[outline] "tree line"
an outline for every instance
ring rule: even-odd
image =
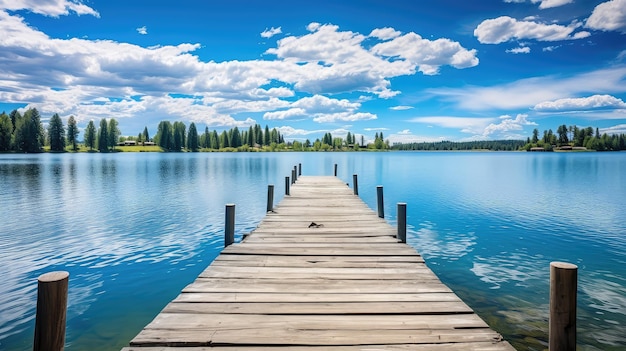
[[[615,134],[609,135],[606,133],[600,134],[599,129],[591,127],[581,128],[575,125],[568,126],[562,125],[557,128],[556,135],[551,129],[542,131],[544,132],[540,139],[538,128],[533,130],[533,135],[526,140],[526,144],[521,148],[524,150],[531,150],[531,148],[542,148],[547,151],[551,151],[555,148],[567,146],[585,148],[590,150],[603,151],[617,151],[626,150],[626,134]]]
[[[516,151],[526,144],[523,140],[496,140],[494,141],[480,141],[458,142],[447,141],[435,142],[411,143],[403,143],[395,144],[392,148],[393,150],[432,151],[464,151],[479,150],[502,151]]]

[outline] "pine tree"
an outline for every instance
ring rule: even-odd
[[[95,146],[96,142],[96,129],[93,120],[90,120],[86,128],[84,138],[85,146],[90,148],[90,150],[93,150]]]
[[[0,151],[9,151],[11,148],[11,140],[13,129],[13,125],[9,116],[4,111],[0,116]]]
[[[158,146],[167,151],[171,150],[173,145],[172,138],[172,124],[168,121],[161,121],[158,126],[157,133],[155,139]]]
[[[71,145],[73,151],[77,151],[77,139],[79,132],[75,118],[71,115],[68,120],[67,133],[67,137],[66,139],[68,144]]]
[[[198,150],[199,146],[197,129],[195,125],[195,123],[191,122],[188,133],[187,142],[187,149],[193,152],[199,151]]]
[[[114,150],[117,145],[119,138],[119,137],[121,133],[118,127],[118,122],[113,118],[109,121],[108,126],[108,146]]]
[[[51,118],[49,122],[48,129],[48,135],[50,146],[50,150],[58,152],[64,151],[65,147],[65,130],[61,119],[59,115],[55,113]]]
[[[267,146],[270,145],[270,132],[268,127],[266,124],[263,139],[263,145]]]
[[[97,147],[100,152],[108,152],[109,139],[108,136],[108,126],[107,122],[105,118],[104,118],[100,120],[100,123],[98,131]]]
[[[150,137],[148,132],[147,125],[144,129],[143,134],[143,141],[145,142],[150,141]]]

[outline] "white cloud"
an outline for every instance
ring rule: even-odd
[[[379,128],[364,128],[365,131],[387,131],[390,129],[388,128],[381,127]]]
[[[63,15],[69,15],[71,11],[79,15],[91,15],[99,18],[99,13],[90,7],[84,4],[80,1],[62,0],[0,0],[0,10],[8,10],[13,11],[24,10],[28,10],[38,14],[55,17]]]
[[[610,95],[594,95],[589,97],[579,98],[565,98],[552,101],[548,101],[542,102],[534,106],[534,110],[541,111],[579,111],[601,109],[626,109],[626,103],[620,99]]]
[[[375,29],[371,32],[369,36],[377,38],[383,40],[387,40],[395,38],[401,35],[401,32],[395,30],[395,29],[388,27],[385,28]]]
[[[555,100],[571,96],[578,96],[590,93],[595,94],[614,94],[626,92],[626,67],[618,67],[582,73],[570,77],[556,76],[549,76],[528,78],[505,84],[485,87],[437,88],[426,91],[433,95],[455,103],[457,107],[465,110],[484,111],[495,109],[509,110],[523,108],[531,108],[536,105],[547,100]]]
[[[301,108],[290,108],[292,109],[277,111],[273,111],[264,113],[263,119],[268,120],[282,120],[296,118],[303,118],[307,116],[307,114],[305,110]]]
[[[390,39],[385,42],[353,32],[340,30],[336,25],[312,23],[308,26],[310,33],[282,38],[268,53],[277,56],[271,59],[242,61],[202,62],[195,52],[202,46],[192,43],[147,47],[108,40],[68,39],[52,38],[27,24],[23,18],[0,10],[0,101],[25,105],[34,104],[43,107],[42,114],[76,115],[85,120],[95,117],[117,115],[128,121],[133,117],[205,121],[214,126],[222,122],[223,126],[246,125],[251,119],[243,113],[257,113],[267,119],[308,118],[320,123],[377,119],[376,114],[360,111],[361,103],[373,98],[387,98],[400,93],[391,89],[391,78],[415,74],[419,70],[434,74],[442,64],[460,68],[477,64],[475,50],[467,50],[449,39],[427,40],[414,33],[401,35],[388,27],[372,33]],[[78,2],[43,0],[40,9],[52,4],[87,13]],[[359,93],[358,101],[329,98],[325,95],[342,92]],[[61,10],[47,9],[48,14],[63,14]],[[295,101],[290,100],[297,95],[312,95]],[[146,27],[136,29],[139,33],[148,31]],[[0,0],[5,8],[9,2]]]
[[[412,122],[433,125],[445,128],[458,129],[464,133],[473,134],[482,134],[487,126],[494,121],[494,118],[459,117],[455,116],[428,116],[426,117],[417,117],[410,120]]]
[[[411,106],[401,105],[399,106],[395,106],[388,108],[395,111],[400,111],[412,109],[415,107]]]
[[[531,49],[529,47],[525,46],[526,47],[520,47],[507,50],[505,52],[509,53],[518,54],[526,54],[530,53]]]
[[[622,134],[626,134],[626,124],[621,124],[606,128],[600,128],[599,131],[601,135],[604,134],[612,135],[617,134],[617,135]]]
[[[535,3],[540,3],[539,8],[542,9],[552,8],[562,6],[574,2],[574,0],[530,0],[530,2]],[[527,1],[525,0],[504,0],[504,2],[509,3],[523,3]]]
[[[591,15],[587,20],[585,26],[587,28],[605,31],[618,31],[626,35],[626,0],[612,0],[600,4],[595,7]]]
[[[141,26],[143,27],[136,28],[137,32],[142,35],[146,35],[148,34],[147,29],[147,27],[145,26]]]
[[[546,24],[529,21],[519,21],[513,18],[506,16],[502,16],[497,18],[485,20],[474,29],[474,34],[481,43],[486,44],[498,44],[512,40],[531,39],[539,41],[550,41],[573,40],[589,37],[590,33],[585,31],[573,32],[582,25],[578,22],[572,22],[569,26],[564,26],[556,24]]]
[[[371,50],[374,54],[385,57],[400,57],[408,63],[413,70],[416,67],[421,72],[427,75],[433,75],[438,73],[441,66],[448,65],[459,69],[473,67],[478,65],[479,61],[476,55],[476,50],[468,50],[464,48],[457,42],[445,38],[433,40],[424,39],[420,35],[411,32],[392,40],[377,44]]]
[[[410,133],[406,134],[401,133],[391,134],[385,137],[389,141],[391,145],[396,144],[403,143],[401,144],[415,143],[438,142],[444,141],[450,138],[430,136],[416,135]]]
[[[282,33],[282,28],[280,27],[276,28],[272,27],[269,29],[266,28],[260,35],[264,38],[270,38],[274,36]]]
[[[319,123],[332,123],[340,121],[348,122],[352,122],[377,119],[377,115],[367,112],[358,112],[354,113],[348,112],[344,112],[340,113],[324,114],[319,114],[312,120]]]
[[[401,131],[396,134],[403,135],[408,135],[412,134],[410,130],[409,129],[405,129]]]
[[[518,131],[523,130],[523,126],[534,125],[538,125],[534,122],[528,121],[528,114],[518,114],[515,119],[513,119],[507,115],[499,117],[501,119],[500,123],[492,123],[487,126],[482,133],[484,137],[487,137],[497,133],[501,134],[506,133],[512,131]]]
[[[561,47],[561,45],[558,45],[554,46],[548,46],[543,48],[542,51],[547,52],[551,52]]]

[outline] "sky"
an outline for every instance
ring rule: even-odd
[[[161,120],[194,122],[198,130],[246,129],[255,124],[277,128],[287,140],[314,140],[329,132],[340,138],[350,132],[369,141],[379,132],[392,143],[413,142],[527,139],[534,129],[555,131],[560,124],[598,127],[602,133],[626,133],[626,0],[408,0],[224,1],[202,0],[0,0],[0,112],[38,108],[44,125],[55,112],[65,121],[73,115],[82,130],[90,120],[117,119],[122,135],[136,136],[146,127],[153,136]]]

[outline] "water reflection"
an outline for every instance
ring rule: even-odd
[[[580,265],[579,343],[584,350],[619,348],[624,343],[621,328],[626,322],[626,279],[622,271],[626,256],[624,212],[626,156],[618,154],[557,155],[446,153],[357,153],[215,154],[200,153],[31,155],[0,155],[2,211],[11,215],[0,231],[0,275],[6,278],[0,288],[0,350],[26,350],[31,349],[36,279],[39,274],[61,269],[70,271],[70,299],[68,309],[68,350],[93,349],[93,345],[101,345],[101,349],[120,349],[221,251],[224,203],[237,203],[236,238],[253,229],[264,215],[267,184],[275,184],[275,202],[281,201],[284,179],[299,162],[305,175],[332,174],[336,162],[339,166],[339,177],[350,184],[354,173],[359,174],[359,194],[370,207],[376,208],[376,185],[385,185],[385,214],[393,224],[397,202],[408,202],[409,240],[426,259],[428,264],[485,319],[521,349],[544,350],[549,266],[551,260],[566,260]]]

